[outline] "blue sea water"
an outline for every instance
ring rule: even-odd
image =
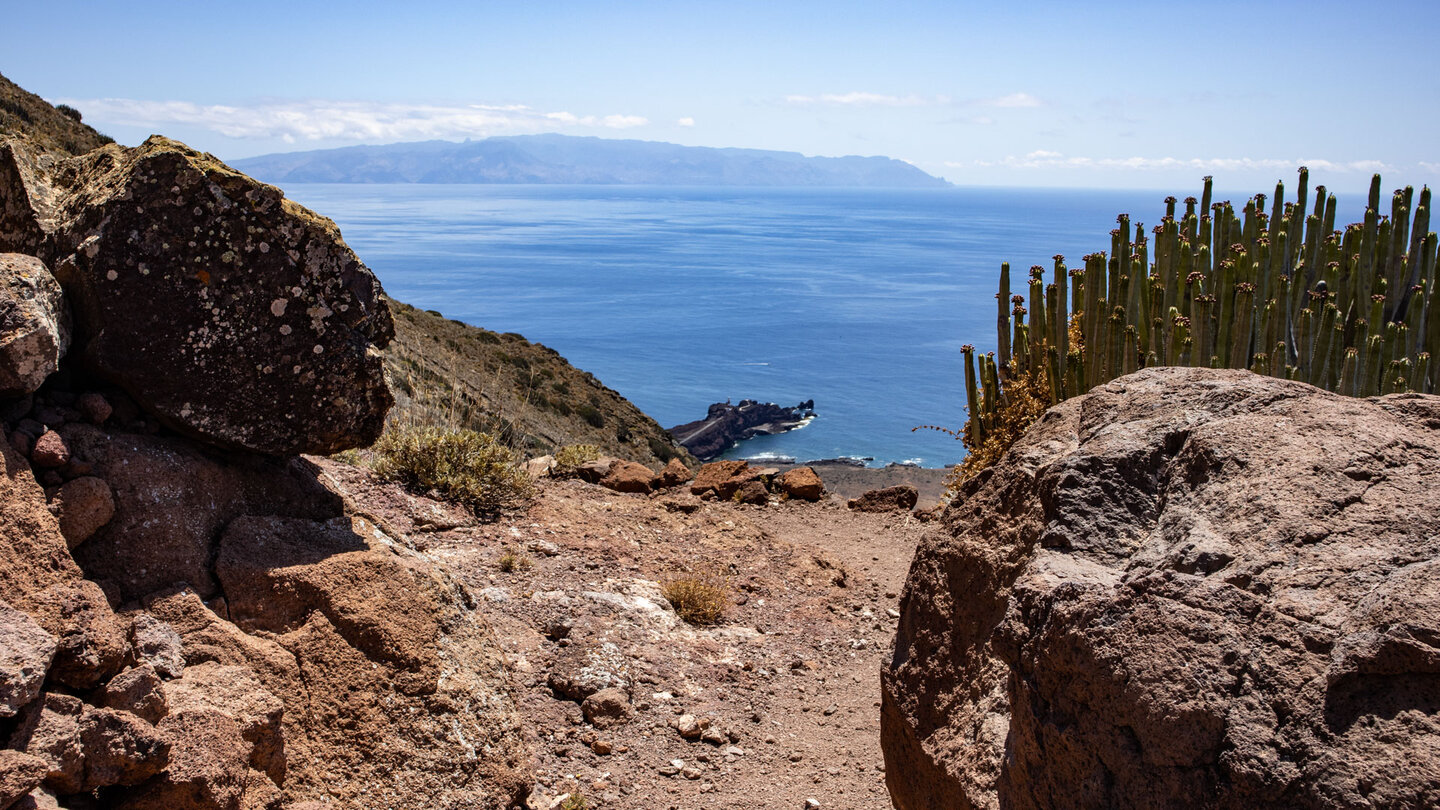
[[[1150,224],[1162,215],[1164,192],[969,188],[926,190],[771,189],[508,185],[294,185],[287,195],[338,222],[346,240],[378,276],[391,297],[491,330],[519,333],[554,350],[619,392],[666,427],[703,417],[710,402],[750,398],[789,405],[814,398],[818,417],[803,430],[744,442],[728,456],[865,457],[873,467],[897,461],[940,467],[963,459],[963,445],[941,432],[911,429],[924,424],[958,429],[965,420],[960,346],[970,342],[987,351],[995,346],[995,290],[1001,261],[1010,261],[1018,292],[1027,268],[1062,253],[1075,265],[1085,253],[1107,249],[1117,212]]]

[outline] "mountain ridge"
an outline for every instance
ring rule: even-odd
[[[551,134],[504,136],[458,142],[437,140],[271,154],[231,161],[231,165],[266,182],[573,184],[818,187],[945,188],[952,184],[903,161],[881,156],[808,157],[796,152],[727,147],[693,147],[664,142]]]

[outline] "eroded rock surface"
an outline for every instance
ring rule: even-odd
[[[890,793],[899,808],[1259,807],[1428,807],[1440,804],[1440,521],[1433,496],[1440,484],[1440,398],[1405,394],[1361,401],[1245,372],[1166,368],[1124,377],[1052,409],[997,466],[969,481],[916,553],[904,591],[894,657],[883,673],[882,732]]]

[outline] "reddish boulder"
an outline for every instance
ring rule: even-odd
[[[178,678],[183,674],[185,663],[182,651],[182,639],[178,632],[168,623],[147,613],[136,613],[131,622],[129,632],[132,656],[137,663],[151,668],[160,676],[169,679]]]
[[[40,785],[49,769],[47,762],[42,758],[10,749],[0,749],[0,808],[9,808]]]
[[[592,694],[584,699],[581,706],[582,712],[587,722],[591,723],[595,728],[603,730],[624,724],[630,717],[631,709],[628,695],[623,690],[615,688],[606,688]]]
[[[672,458],[657,476],[654,482],[655,488],[668,488],[675,487],[692,480],[693,475],[687,466],[677,458]]]
[[[791,499],[818,501],[825,495],[825,487],[823,482],[811,466],[794,467],[787,471],[776,479],[776,485],[780,493]]]
[[[904,590],[893,660],[882,672],[882,743],[891,795],[897,808],[1320,807],[1428,807],[1440,805],[1440,643],[1440,509],[1440,398],[1413,394],[1357,399],[1245,372],[1163,367],[1123,377],[1053,408],[994,466],[967,481],[917,551]]]
[[[912,486],[903,484],[865,492],[859,498],[851,499],[847,502],[847,507],[852,510],[864,512],[881,512],[904,511],[914,508],[918,501],[918,491]]]
[[[94,476],[82,476],[73,479],[62,485],[51,504],[52,511],[56,514],[61,532],[69,548],[73,549],[90,538],[98,530],[111,520],[115,513],[115,502],[109,486],[104,480]]]
[[[153,667],[147,663],[123,671],[110,680],[100,692],[99,702],[106,707],[131,713],[153,724],[158,723],[169,711],[168,703],[160,678]]]
[[[378,351],[393,337],[393,324],[378,281],[342,241],[334,223],[284,198],[283,194],[175,141],[153,136],[137,149],[109,146],[67,162],[53,221],[46,222],[53,269],[70,298],[76,322],[76,349],[89,369],[124,388],[146,410],[177,431],[218,446],[277,455],[304,453],[326,454],[374,442],[391,402]]]
[[[768,503],[769,497],[769,492],[764,483],[758,480],[749,480],[738,486],[730,497],[734,502],[756,505],[764,505]]]
[[[720,488],[737,475],[750,468],[748,463],[742,460],[723,460],[707,463],[701,467],[691,484],[690,490],[692,494],[699,496],[703,495],[707,492],[714,492],[722,498],[729,497],[719,492]],[[729,494],[734,494],[732,489]]]
[[[77,398],[75,407],[88,422],[97,425],[102,424],[110,417],[114,410],[111,404],[102,394],[94,392],[87,392]]]
[[[37,439],[32,448],[30,458],[35,465],[47,468],[57,468],[62,467],[70,461],[70,450],[63,438],[58,432],[52,430],[46,432]]]
[[[644,465],[634,462],[622,460],[617,460],[611,466],[608,472],[599,482],[601,486],[620,492],[647,494],[651,491],[651,480],[655,477],[655,473]]]

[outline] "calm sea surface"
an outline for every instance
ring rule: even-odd
[[[516,332],[547,345],[625,396],[666,427],[701,418],[710,402],[750,398],[790,405],[814,398],[819,417],[803,430],[744,443],[730,454],[741,458],[767,454],[805,459],[847,456],[940,467],[963,458],[963,445],[942,433],[910,429],[927,423],[959,429],[964,420],[961,345],[995,346],[995,290],[1001,261],[1011,262],[1018,290],[1027,268],[1061,252],[1075,265],[1085,253],[1107,249],[1117,212],[1152,225],[1163,213],[1164,192],[1137,192],[969,188],[924,191],[487,185],[289,185],[287,195],[339,222],[346,239],[396,299],[489,329]]]

